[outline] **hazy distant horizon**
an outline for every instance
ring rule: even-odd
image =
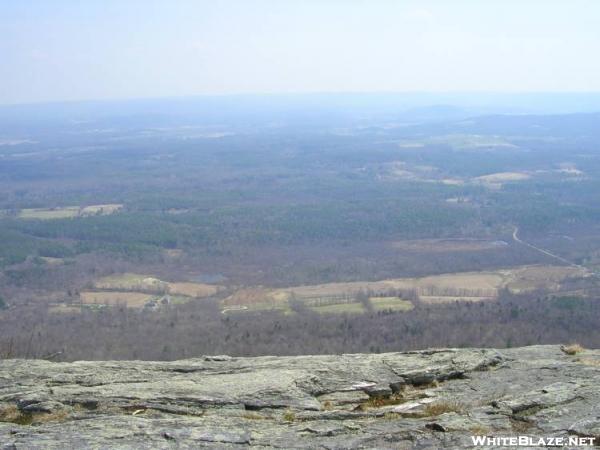
[[[159,114],[164,115],[199,114],[207,119],[216,114],[223,118],[234,116],[254,116],[258,113],[276,117],[281,114],[309,114],[313,115],[334,114],[379,114],[432,115],[448,118],[448,115],[474,116],[500,114],[555,114],[600,113],[600,92],[416,92],[327,92],[281,93],[215,94],[176,96],[152,96],[133,98],[88,99],[59,101],[49,101],[0,104],[0,119],[4,120],[37,116],[49,119],[61,117],[65,118],[101,116]]]
[[[292,91],[272,92],[207,93],[203,94],[161,95],[152,95],[125,97],[94,98],[94,97],[75,99],[53,100],[24,101],[5,103],[0,103],[0,107],[64,104],[106,103],[156,101],[190,101],[208,99],[227,99],[270,98],[335,97],[396,97],[431,98],[434,102],[436,98],[443,100],[450,98],[470,98],[480,97],[488,99],[492,98],[547,97],[598,96],[600,100],[600,89],[587,91],[455,91],[354,91],[316,91],[296,92]],[[435,102],[427,105],[434,106]],[[453,105],[450,101],[447,105]]]

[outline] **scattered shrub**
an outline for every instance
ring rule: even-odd
[[[288,422],[292,422],[295,421],[296,417],[294,412],[290,409],[288,409],[283,413],[283,417],[284,421]]]
[[[570,355],[575,355],[584,351],[584,348],[580,345],[576,343],[573,343],[573,344],[561,346],[561,349],[565,354]]]
[[[464,406],[458,402],[450,401],[438,401],[440,402],[431,403],[426,405],[423,412],[423,416],[429,417],[430,416],[437,416],[442,414],[451,412],[460,413],[464,411]]]

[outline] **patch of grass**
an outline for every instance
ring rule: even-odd
[[[596,359],[588,358],[578,358],[576,361],[582,364],[590,366],[600,367],[600,360]]]
[[[18,409],[16,405],[0,406],[0,422],[7,422],[22,425],[30,425],[33,423],[45,423],[65,420],[69,415],[68,411],[64,410],[60,410],[50,413],[26,413]]]
[[[533,406],[526,409],[520,411],[514,414],[514,417],[518,419],[524,418],[530,416],[537,414],[538,412],[544,409],[542,406]]]
[[[533,426],[533,424],[527,421],[523,420],[518,420],[510,419],[512,430],[517,433],[527,433]]]
[[[23,423],[19,423],[23,420],[23,415],[16,405],[9,405],[0,407],[0,422],[8,422],[21,424]]]
[[[476,425],[469,428],[468,431],[474,435],[481,436],[485,436],[490,434],[491,432],[490,428],[487,427],[483,425]]]
[[[407,400],[402,395],[398,394],[393,394],[393,395],[385,397],[384,396],[372,397],[360,404],[357,409],[361,410],[365,410],[371,408],[378,408],[386,406],[402,404]]]
[[[296,420],[296,418],[295,414],[292,410],[288,408],[283,414],[283,420],[287,422],[292,422]]]
[[[440,402],[431,403],[426,405],[423,411],[423,416],[428,417],[434,416],[438,416],[445,413],[453,412],[457,413],[461,413],[465,411],[464,405],[454,401],[438,401]]]
[[[70,416],[67,410],[60,410],[55,412],[49,413],[37,413],[32,416],[32,423],[37,423],[58,422],[63,421]]]
[[[263,420],[268,418],[264,416],[257,413],[249,412],[245,413],[244,413],[242,417],[245,419],[250,420]]]
[[[422,390],[433,389],[439,387],[439,383],[440,384],[438,380],[434,380],[430,382],[426,382],[418,384],[412,385],[413,388],[418,390]]]
[[[118,305],[122,304],[133,308],[137,307],[139,308],[144,306],[148,301],[152,300],[154,295],[140,292],[120,291],[82,291],[80,294],[81,303],[89,305]]]
[[[570,355],[575,355],[584,351],[584,349],[580,344],[576,343],[571,343],[573,344],[565,345],[561,346],[561,349],[565,354]]]

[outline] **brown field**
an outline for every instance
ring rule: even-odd
[[[125,305],[131,308],[139,308],[143,306],[154,297],[150,294],[135,292],[130,292],[116,291],[104,292],[84,291],[80,293],[81,303],[91,305],[95,304],[110,305]]]
[[[583,278],[590,275],[585,269],[575,267],[561,266],[526,266],[512,271],[511,278],[505,285],[511,292],[516,293],[534,290],[543,288],[552,291],[559,291],[561,287],[560,283],[565,279],[570,278]]]
[[[503,248],[508,244],[504,241],[480,239],[425,239],[400,241],[392,242],[392,247],[399,250],[410,251],[444,252],[475,251]]]
[[[238,290],[233,294],[222,301],[222,305],[227,307],[232,306],[250,306],[256,304],[261,304],[266,303],[275,305],[283,302],[287,302],[287,296],[283,297],[277,295],[275,291],[266,289],[261,287],[252,287]]]
[[[125,273],[101,278],[94,283],[94,289],[118,290],[150,292],[158,294],[168,291],[168,283],[162,281],[156,278],[145,275],[129,273]]]
[[[412,278],[392,279],[369,282],[332,283],[308,286],[301,286],[281,289],[276,292],[295,296],[300,299],[331,297],[355,296],[361,291],[371,292],[375,294],[383,294],[391,290],[398,289],[410,290],[415,289],[422,295],[433,295],[431,291],[453,291],[447,295],[455,295],[454,291],[464,291],[463,295],[467,296],[468,291],[473,296],[480,296],[495,297],[505,278],[503,274],[492,272],[467,272],[452,274],[438,275],[420,278]],[[484,290],[484,295],[480,292]]]
[[[141,292],[157,294],[169,293],[175,295],[199,298],[208,297],[216,294],[221,287],[202,283],[184,282],[176,282],[172,283],[163,281],[157,278],[146,275],[130,273],[125,273],[101,278],[93,284],[94,289],[103,290],[115,290]]]
[[[463,290],[467,291],[480,290],[489,291],[488,297],[496,295],[497,289],[501,287],[504,280],[503,275],[495,272],[466,272],[464,273],[446,274],[413,279],[414,287],[421,292],[433,288],[439,290]]]
[[[219,291],[217,286],[200,283],[184,282],[178,282],[176,283],[168,283],[168,291],[170,294],[179,295],[198,298],[208,297],[214,295]]]
[[[490,297],[465,296],[420,296],[420,300],[424,303],[433,304],[440,304],[453,302],[457,301],[466,302],[478,302],[483,301],[490,300]]]
[[[282,296],[280,293],[260,287],[254,287],[237,290],[235,293],[221,301],[222,313],[267,310],[280,310],[287,314],[291,312],[287,296]]]
[[[250,308],[254,305],[259,305],[263,308],[270,304],[275,308],[281,308],[292,298],[302,301],[311,308],[326,308],[331,311],[344,310],[343,305],[334,309],[333,305],[348,304],[349,299],[356,298],[360,292],[371,293],[371,300],[378,296],[394,290],[415,290],[422,301],[429,303],[440,303],[456,301],[490,301],[496,298],[500,289],[507,288],[513,292],[519,292],[550,286],[551,291],[559,291],[561,281],[567,278],[588,276],[588,272],[584,269],[562,266],[543,266],[528,266],[492,271],[455,273],[416,278],[391,279],[378,281],[335,283],[292,287],[280,289],[273,289],[258,287],[240,289],[223,301],[222,306],[229,308],[244,306]]]
[[[383,310],[406,311],[412,310],[414,308],[414,304],[410,301],[404,300],[398,297],[370,297],[370,301],[376,311]]]

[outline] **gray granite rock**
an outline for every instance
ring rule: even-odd
[[[600,437],[600,351],[587,350],[577,355],[565,355],[558,346],[539,346],[516,349],[449,349],[383,354],[243,358],[216,356],[172,362],[120,361],[59,363],[37,360],[0,360],[0,449],[153,449],[218,448],[345,449],[462,448],[471,446],[470,435],[508,436],[512,435]]]

